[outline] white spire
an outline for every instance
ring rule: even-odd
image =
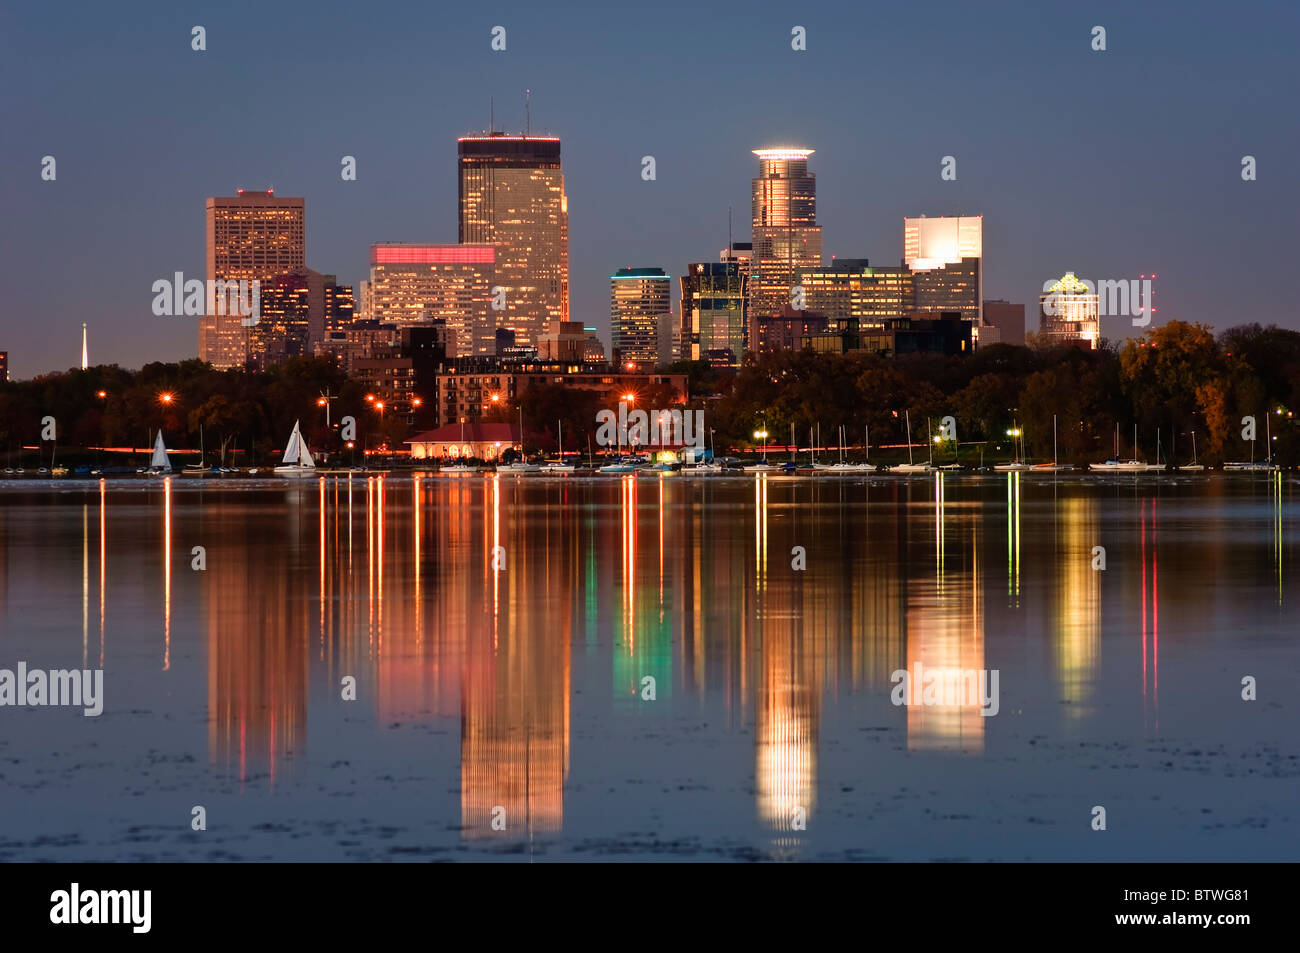
[[[87,338],[86,323],[83,322],[82,348],[81,357],[81,369],[86,370],[88,367],[88,361]]]

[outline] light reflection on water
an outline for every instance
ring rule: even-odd
[[[330,799],[322,825],[393,814],[403,839],[473,857],[523,839],[556,855],[647,854],[644,832],[707,856],[804,855],[948,856],[941,842],[911,849],[906,840],[955,802],[984,818],[958,831],[956,857],[1086,856],[1067,819],[1080,777],[1100,770],[1116,745],[1131,762],[1155,745],[1235,744],[1283,780],[1249,793],[1257,804],[1295,791],[1294,706],[1262,719],[1236,699],[1240,674],[1294,673],[1294,485],[1279,474],[1256,480],[1054,479],[1011,473],[994,477],[662,479],[536,479],[505,476],[417,479],[394,476],[258,484],[183,479],[0,488],[1,667],[104,664],[110,693],[103,723],[25,710],[22,732],[3,724],[4,752],[30,772],[29,795],[46,790],[51,750],[82,760],[67,785],[102,791],[105,817],[83,805],[75,823],[28,808],[48,833],[68,823],[106,859],[123,850],[115,826],[149,810],[114,796],[146,736],[154,750],[193,758],[165,774],[168,785],[226,793],[245,851],[264,815]],[[891,706],[892,672],[922,669],[1001,670],[1001,711],[985,718],[978,703]],[[1184,777],[1146,772],[1127,784],[1145,817],[1161,817],[1160,799],[1191,790],[1218,814],[1232,817],[1234,788],[1213,768]],[[418,736],[384,737],[413,726],[459,738],[458,748],[433,769]],[[309,829],[267,856],[329,856],[323,835]],[[1155,860],[1181,830],[1170,820],[1144,847]],[[1017,796],[1056,834],[1022,829]],[[0,822],[16,857],[45,856]],[[89,732],[115,767],[83,758]],[[80,653],[69,652],[78,587]],[[1230,833],[1208,849],[1246,854]],[[872,831],[872,820],[895,812],[897,829]],[[356,702],[340,699],[344,677],[356,678]],[[379,847],[362,834],[352,847],[368,857]],[[1118,798],[1108,781],[1083,799]],[[1106,571],[1093,570],[1095,546],[1105,547]],[[205,570],[192,570],[194,546],[204,547]],[[1162,683],[1176,698],[1162,721]]]

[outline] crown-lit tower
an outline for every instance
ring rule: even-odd
[[[754,277],[750,286],[750,316],[775,315],[791,302],[791,290],[798,282],[800,269],[820,267],[821,263],[822,241],[821,228],[816,225],[816,176],[808,172],[807,163],[814,150],[783,147],[751,150],[760,162],[759,175],[752,180],[752,234]]]

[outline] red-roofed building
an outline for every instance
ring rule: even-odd
[[[410,446],[412,459],[450,459],[475,458],[489,461],[499,459],[505,451],[519,448],[519,428],[516,424],[504,423],[467,423],[446,425],[437,429],[416,434],[404,442]]]

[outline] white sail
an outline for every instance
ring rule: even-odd
[[[313,459],[300,431],[299,421],[296,421],[284,453],[283,464],[297,465],[306,468],[314,468],[315,464]]]
[[[151,468],[160,469],[166,471],[171,471],[172,467],[168,458],[161,431],[159,431],[155,441],[151,463]]]

